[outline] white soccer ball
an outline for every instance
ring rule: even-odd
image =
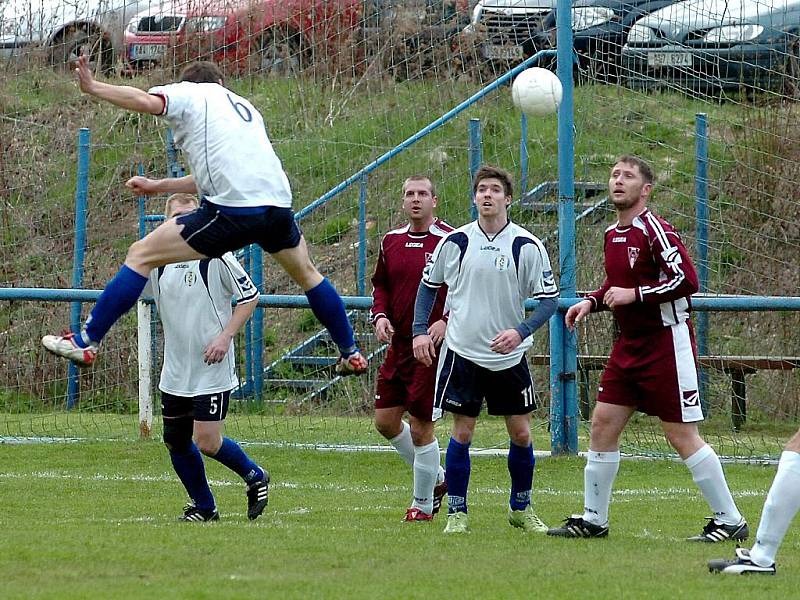
[[[563,92],[561,83],[557,76],[551,71],[543,68],[534,67],[522,71],[515,79],[512,86],[512,98],[514,105],[528,116],[541,116],[556,113],[561,101]]]

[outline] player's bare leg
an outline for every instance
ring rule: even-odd
[[[337,345],[341,354],[336,366],[336,372],[342,376],[364,374],[368,367],[366,358],[362,356],[355,342],[353,331],[340,296],[330,282],[320,274],[310,259],[305,239],[301,236],[299,244],[295,247],[282,250],[272,255],[286,272],[303,290],[307,297],[313,313],[328,330],[332,338]]]

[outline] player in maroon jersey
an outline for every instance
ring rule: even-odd
[[[618,222],[606,229],[604,243],[605,280],[600,288],[568,309],[565,324],[571,329],[591,312],[611,310],[621,332],[614,344],[600,383],[596,406],[592,418],[590,448],[584,474],[585,512],[566,519],[564,526],[548,530],[549,535],[564,537],[605,537],[608,533],[608,510],[613,482],[619,467],[619,437],[635,410],[659,417],[666,437],[688,467],[713,513],[702,532],[688,540],[704,542],[747,539],[749,533],[747,524],[737,508],[729,490],[718,456],[699,434],[696,423],[703,419],[697,382],[696,351],[690,317],[690,296],[699,289],[696,271],[679,235],[670,224],[650,211],[646,205],[653,188],[654,178],[651,166],[636,156],[622,156],[615,162],[609,181],[609,195],[617,212]]]
[[[406,462],[414,468],[414,500],[406,514],[405,521],[428,521],[438,512],[446,487],[432,415],[436,365],[426,366],[414,359],[411,333],[415,299],[425,264],[439,242],[453,228],[434,216],[438,199],[432,182],[427,176],[411,176],[403,184],[403,210],[409,219],[407,224],[386,234],[382,240],[375,272],[372,278],[373,292],[372,321],[378,341],[390,344],[385,359],[378,372],[375,397],[375,424],[378,431],[387,438]],[[443,340],[446,324],[443,314],[446,290],[442,290],[438,297],[429,322],[429,333],[437,345]],[[401,418],[408,411],[408,423]]]

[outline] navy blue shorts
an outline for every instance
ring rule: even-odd
[[[161,392],[162,417],[173,418],[190,416],[196,421],[221,421],[225,419],[228,410],[230,394],[230,390],[222,392],[187,397]]]
[[[488,414],[505,416],[527,414],[536,409],[532,380],[525,355],[517,365],[500,371],[491,371],[457,354],[448,348],[440,367],[436,386],[434,408],[434,421],[441,417],[441,410],[470,417],[478,417],[485,398]]]
[[[223,212],[224,209],[204,199],[197,210],[178,217],[176,222],[184,226],[181,232],[182,238],[196,251],[208,257],[220,257],[227,252],[234,251],[255,243],[271,254],[282,250],[296,247],[299,243],[302,235],[291,209],[271,206],[259,207],[254,211],[243,214],[232,212]]]

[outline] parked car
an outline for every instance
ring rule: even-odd
[[[572,3],[571,14],[571,23],[573,31],[573,47],[577,57],[577,74],[590,79],[598,79],[602,81],[617,80],[622,50],[630,28],[637,20],[654,11],[674,3],[679,0],[577,0]],[[556,28],[557,8],[544,18],[542,39],[536,44],[543,48],[556,48]]]
[[[227,63],[236,70],[275,73],[298,72],[319,58],[318,53],[326,54],[342,44],[358,25],[360,13],[360,0],[178,0],[138,13],[125,28],[125,54],[129,67],[139,68],[161,62],[168,55],[175,64],[198,58],[205,58]]]
[[[743,87],[747,88],[796,91],[800,74],[800,0],[687,0],[656,11],[636,22],[630,30],[622,55],[622,66],[628,86],[643,88],[664,85],[675,86],[689,92],[702,94],[719,89]]]
[[[112,70],[122,51],[122,31],[129,18],[148,4],[147,0],[4,0],[0,5],[0,57],[6,60],[16,59],[39,49],[53,66],[62,67],[70,65],[82,52],[90,56],[90,60],[106,72]]]
[[[555,8],[557,0],[480,0],[474,8],[471,21],[464,31],[467,36],[475,36],[480,40],[483,57],[489,60],[499,60],[513,62],[518,62],[532,55],[540,49],[537,42],[541,37],[543,21],[550,12]]]

